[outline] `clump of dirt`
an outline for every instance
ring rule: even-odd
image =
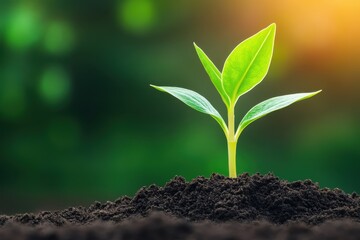
[[[228,178],[214,173],[210,178],[198,177],[187,183],[183,177],[176,177],[162,187],[154,185],[141,188],[134,197],[122,197],[113,202],[100,203],[96,202],[89,207],[74,207],[59,211],[46,211],[35,214],[20,214],[12,216],[0,216],[0,226],[16,225],[15,229],[19,229],[19,225],[30,227],[26,232],[35,232],[39,234],[43,232],[33,230],[44,228],[57,236],[63,233],[54,226],[65,228],[67,233],[81,231],[90,233],[93,229],[102,228],[109,234],[117,235],[129,231],[135,234],[135,230],[148,231],[159,228],[157,231],[164,233],[171,229],[180,234],[180,229],[192,238],[204,230],[204,235],[221,231],[220,228],[239,237],[236,229],[252,229],[253,233],[247,231],[241,234],[252,234],[256,236],[262,232],[282,236],[298,230],[308,236],[317,236],[328,233],[328,229],[340,228],[345,229],[349,228],[359,236],[360,226],[360,196],[355,193],[349,195],[338,189],[321,188],[310,180],[291,182],[282,180],[271,174],[263,175],[257,174],[253,175],[243,174],[236,178]],[[167,215],[159,217],[157,221],[146,217],[155,212],[160,212]],[[170,238],[145,238],[148,239],[185,239],[187,238]],[[118,238],[121,239],[146,239],[136,236],[132,238]],[[138,222],[129,224],[130,219],[138,219]],[[211,239],[210,235],[206,238],[194,238],[197,239]],[[340,220],[346,220],[346,222],[334,222]],[[93,239],[111,239],[98,237]],[[138,230],[143,227],[148,230]],[[245,238],[232,238],[236,239],[247,239]]]

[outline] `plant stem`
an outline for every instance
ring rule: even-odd
[[[235,123],[234,106],[230,105],[228,109],[228,132],[227,136],[228,152],[228,161],[229,171],[229,175],[232,179],[237,177],[236,168],[236,153],[237,139],[235,136]]]

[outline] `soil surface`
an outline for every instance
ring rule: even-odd
[[[58,240],[85,239],[99,240],[106,239],[360,239],[360,197],[357,193],[347,194],[339,189],[333,189],[321,188],[310,180],[291,182],[284,181],[271,174],[264,175],[256,174],[251,176],[247,174],[242,174],[237,178],[231,179],[214,173],[210,178],[198,177],[187,183],[183,177],[176,177],[162,187],[153,185],[140,189],[133,198],[127,197],[122,197],[113,202],[100,203],[96,202],[89,207],[74,207],[59,211],[46,211],[35,214],[22,214],[10,216],[0,216],[0,239],[54,239]]]

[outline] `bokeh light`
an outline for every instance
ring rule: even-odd
[[[28,48],[34,44],[40,39],[42,31],[42,24],[40,14],[33,8],[19,5],[10,12],[9,17],[5,31],[5,38],[8,46],[14,49],[21,50]]]
[[[54,105],[58,105],[66,101],[70,94],[71,88],[71,84],[70,79],[67,73],[64,69],[59,66],[50,66],[44,70],[39,82],[38,88],[39,93],[42,98],[47,104]]]
[[[118,18],[122,26],[129,32],[138,34],[145,33],[151,30],[156,22],[156,9],[153,0],[125,0],[123,1],[119,1],[118,14]]]
[[[46,51],[51,54],[58,55],[68,53],[73,47],[75,39],[75,37],[70,25],[65,22],[61,21],[55,21],[48,24],[46,32],[45,31],[44,46]]]

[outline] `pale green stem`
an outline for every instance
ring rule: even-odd
[[[237,141],[239,137],[242,132],[243,129],[239,126],[235,134],[235,138]]]
[[[230,105],[228,109],[228,132],[227,136],[228,152],[229,177],[234,178],[238,177],[237,176],[236,169],[236,153],[237,139],[235,135],[235,123],[234,106]]]

